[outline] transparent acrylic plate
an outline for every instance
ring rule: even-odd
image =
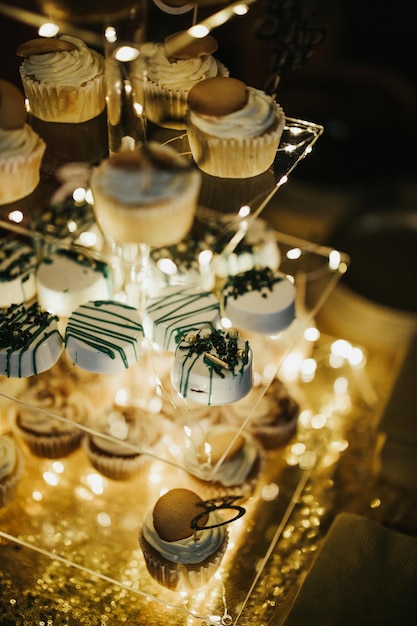
[[[26,464],[17,499],[0,513],[0,525],[2,562],[7,563],[2,575],[11,595],[8,610],[19,610],[19,597],[29,601],[33,593],[40,598],[61,586],[62,610],[67,611],[74,588],[80,589],[80,596],[108,598],[110,612],[117,612],[120,601],[127,616],[136,610],[140,616],[172,613],[172,622],[226,624],[239,623],[254,590],[259,583],[259,568],[266,560],[273,545],[276,528],[285,523],[304,489],[309,475],[297,464],[288,463],[286,448],[266,453],[254,494],[243,503],[247,514],[229,526],[229,546],[218,573],[201,592],[190,594],[173,593],[159,586],[148,574],[138,544],[138,535],[144,515],[163,489],[180,486],[194,488],[171,446],[164,441],[158,449],[150,450],[147,472],[130,481],[123,482],[107,479],[92,468],[82,449],[56,461],[37,458],[26,451]],[[297,357],[299,366],[309,355],[314,345],[304,337],[304,330],[314,325],[314,317],[347,267],[348,259],[340,252],[276,233],[281,255],[281,269],[293,277],[297,288],[299,315],[290,327],[276,338],[253,336],[255,354],[261,355],[260,364],[269,371],[269,378],[254,391],[253,406],[262,398],[275,374],[285,374],[289,359]],[[19,394],[8,389],[15,381],[1,380],[2,410],[1,431],[9,430],[10,418],[19,402],[11,399]],[[304,440],[314,429],[301,425],[293,444]],[[26,569],[19,582],[13,571],[15,564]],[[301,401],[302,411],[308,407],[308,396]],[[188,406],[184,406],[183,418],[186,423]],[[314,464],[319,451],[313,448]],[[149,618],[149,623],[159,623],[157,618]],[[131,606],[126,606],[127,597],[131,598]],[[183,410],[177,397],[179,413]],[[173,398],[172,391],[168,391],[169,400]]]
[[[0,537],[2,597],[0,603],[7,625],[25,619],[35,623],[41,620],[76,620],[81,624],[92,624],[107,615],[109,621],[158,624],[169,618],[170,624],[245,624],[275,618],[279,623],[313,558],[325,529],[327,518],[335,507],[332,477],[353,432],[363,447],[369,447],[373,408],[363,392],[365,376],[361,364],[351,365],[348,354],[340,355],[334,342],[316,347],[310,355],[316,365],[315,374],[298,378],[290,388],[300,401],[302,410],[297,434],[287,446],[269,454],[255,494],[247,504],[247,514],[230,531],[230,545],[219,572],[204,589],[190,595],[173,593],[160,587],[149,578],[137,542],[142,516],[162,485],[168,487],[175,484],[180,474],[154,460],[148,479],[141,478],[129,483],[118,483],[104,479],[93,471],[80,451],[68,458],[56,461],[42,460],[27,454],[25,471],[18,495],[13,504],[0,512]],[[361,475],[370,470],[361,466]]]

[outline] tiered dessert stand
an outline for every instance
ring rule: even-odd
[[[26,464],[17,499],[0,513],[0,551],[3,624],[20,623],[81,624],[114,623],[216,625],[267,623],[279,602],[283,607],[291,596],[291,586],[317,546],[317,538],[321,515],[320,496],[331,476],[333,466],[345,445],[343,420],[350,412],[341,402],[347,397],[337,389],[336,379],[340,378],[328,364],[327,355],[315,357],[314,336],[310,334],[316,314],[347,268],[348,258],[338,251],[276,232],[276,239],[281,255],[280,269],[293,278],[297,291],[297,317],[290,327],[275,337],[257,335],[255,349],[268,357],[267,372],[254,400],[254,408],[276,376],[282,377],[300,402],[301,411],[297,433],[287,446],[267,452],[253,495],[244,504],[246,515],[229,525],[230,542],[220,569],[207,586],[193,593],[174,593],[160,586],[148,576],[138,543],[138,532],[145,514],[162,490],[176,487],[187,478],[176,451],[181,442],[167,439],[166,445],[153,450],[142,450],[150,459],[148,474],[126,482],[108,480],[94,470],[81,450],[59,460],[40,459],[26,452]],[[294,169],[310,152],[324,129],[316,124],[287,117],[282,140],[263,189],[253,197],[246,197],[245,229],[240,229],[239,207],[232,196],[225,202],[236,217],[236,230],[224,244],[224,255],[233,251],[252,224]],[[62,240],[32,230],[26,221],[17,224],[12,215],[1,214],[0,227],[48,247],[62,245]],[[0,394],[3,405],[20,401],[14,395],[13,386],[2,379]],[[158,390],[160,402],[177,405],[172,391],[161,386]],[[72,241],[78,241],[85,225],[76,224]],[[185,134],[178,133],[181,151],[187,153]],[[216,207],[200,206],[198,214],[203,220],[206,211]],[[6,419],[2,417],[1,432],[9,428]],[[350,369],[345,358],[340,356],[344,368]],[[313,383],[319,380],[320,395]],[[149,367],[139,361],[137,369]],[[252,418],[249,407],[247,422]]]

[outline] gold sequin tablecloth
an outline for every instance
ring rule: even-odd
[[[148,578],[137,542],[141,516],[164,479],[164,484],[175,483],[182,471],[175,467],[164,473],[157,458],[151,472],[155,493],[150,482],[144,490],[140,478],[132,483],[115,483],[96,476],[80,450],[69,458],[57,462],[27,457],[25,476],[15,503],[0,512],[0,612],[2,625],[121,624],[199,624],[278,624],[282,623],[331,523],[340,511],[352,511],[392,525],[404,532],[417,533],[417,510],[410,497],[379,478],[376,463],[379,437],[378,422],[395,376],[392,355],[366,355],[358,362],[335,349],[341,343],[323,335],[311,355],[316,367],[314,373],[291,384],[301,404],[298,433],[286,448],[270,453],[255,494],[247,504],[247,514],[230,527],[230,545],[219,574],[206,589],[191,596],[166,591]]]

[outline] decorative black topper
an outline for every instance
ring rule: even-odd
[[[233,522],[242,517],[246,512],[246,508],[234,504],[234,502],[243,496],[237,495],[239,496],[225,496],[207,500],[197,503],[196,506],[203,508],[203,511],[191,520],[191,528],[195,531],[207,530],[225,525]],[[208,526],[199,526],[199,520],[211,512],[216,510],[231,510],[236,511],[236,514],[230,519]]]
[[[255,23],[255,36],[269,44],[272,73],[265,86],[265,91],[271,95],[275,95],[280,79],[285,72],[302,69],[306,62],[312,55],[315,47],[323,41],[326,33],[325,29],[319,27],[313,24],[312,16],[309,7],[310,2],[303,0],[267,0],[266,14]]]

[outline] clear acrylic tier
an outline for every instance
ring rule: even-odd
[[[298,505],[308,494],[309,484],[323,460],[331,458],[323,466],[331,468],[345,441],[339,415],[346,413],[329,375],[325,380],[326,414],[318,427],[323,410],[315,404],[317,373],[328,367],[324,360],[314,360],[318,333],[313,319],[347,268],[349,260],[342,252],[275,232],[275,238],[280,254],[280,269],[293,280],[297,293],[297,319],[284,331],[273,337],[252,333],[249,337],[255,360],[256,384],[247,398],[239,429],[244,432],[278,376],[301,407],[298,430],[289,443],[276,449],[260,451],[260,463],[251,494],[243,499],[244,515],[228,525],[229,545],[220,567],[207,586],[192,592],[171,592],[150,578],[137,540],[145,514],[163,491],[180,486],[196,490],[195,479],[186,472],[181,453],[186,438],[192,446],[195,429],[200,433],[219,420],[219,408],[198,406],[177,394],[170,385],[168,373],[173,356],[153,348],[122,376],[112,380],[83,372],[63,355],[52,369],[39,376],[47,387],[59,379],[67,386],[77,388],[81,405],[86,398],[92,408],[102,393],[124,393],[146,412],[160,433],[156,440],[134,450],[145,459],[140,474],[130,480],[112,480],[92,467],[82,445],[66,457],[51,459],[36,457],[14,432],[25,454],[25,467],[16,499],[0,511],[0,546],[5,623],[25,623],[31,615],[34,622],[97,624],[97,606],[101,622],[161,624],[169,617],[171,624],[251,624],[260,608],[272,610],[274,593],[287,595],[288,589],[277,583],[271,593],[268,569]],[[225,260],[249,234],[253,222],[294,168],[310,152],[323,129],[315,124],[288,118],[274,167],[256,180],[236,181],[207,178],[204,182],[196,221],[209,227],[214,215],[227,214],[227,236],[223,238],[217,254]],[[48,227],[34,228],[47,209],[40,205],[29,214],[21,206],[10,211],[3,207],[0,227],[34,244],[41,257],[57,247],[86,250],[92,258],[108,261],[117,275],[120,270],[106,247],[86,249],[83,234],[94,231],[94,224],[82,219],[67,219],[65,237]],[[16,413],[22,408],[46,415],[58,422],[73,421],[35,400],[29,407],[23,399],[27,380],[0,379],[0,432],[12,431]],[[173,142],[187,155],[186,137],[181,135],[159,140]],[[89,425],[74,423],[84,437],[101,434]],[[81,205],[74,200],[73,218]],[[315,530],[312,513],[309,530]],[[123,281],[115,281],[123,291]]]

